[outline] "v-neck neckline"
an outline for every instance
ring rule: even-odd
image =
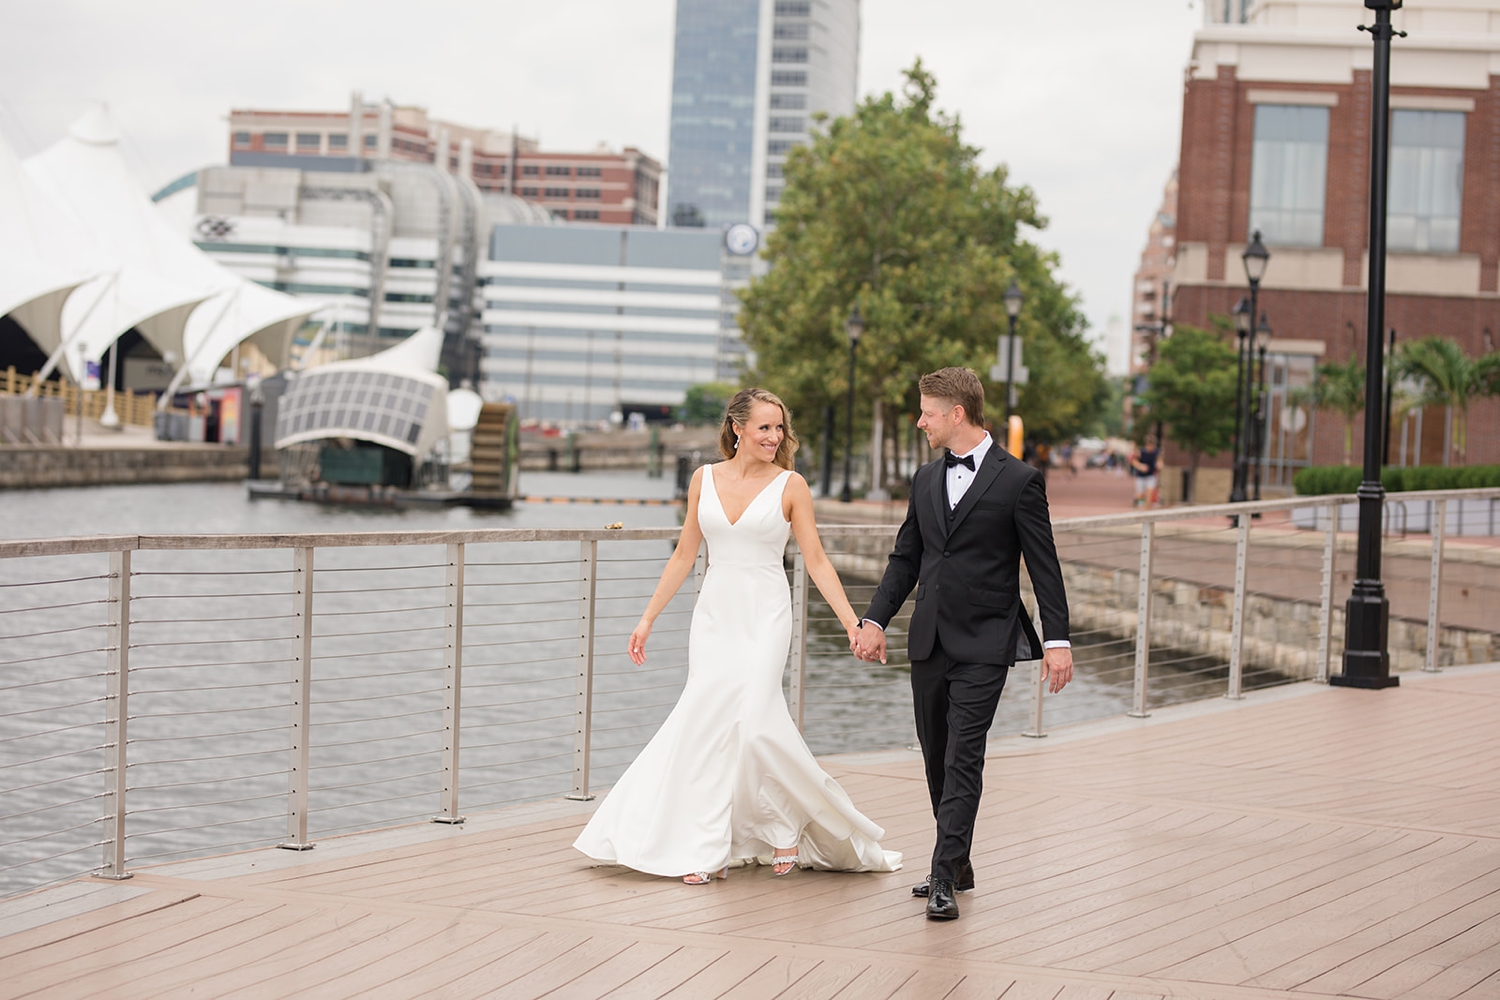
[[[722,515],[731,528],[735,527],[744,520],[745,516],[760,498],[764,494],[783,476],[787,474],[787,470],[783,470],[757,492],[741,513],[737,519],[731,520],[725,507],[715,481],[713,485],[713,491]],[[712,481],[713,475],[710,471],[709,475]]]

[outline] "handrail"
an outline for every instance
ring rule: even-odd
[[[683,622],[659,621],[652,661],[642,669],[623,664],[622,640],[666,557],[667,547],[630,544],[673,541],[679,527],[624,529],[525,529],[107,536],[0,541],[0,560],[108,556],[108,572],[85,572],[70,564],[48,579],[0,580],[0,633],[10,647],[0,671],[10,741],[35,739],[53,749],[0,766],[1,788],[70,788],[52,806],[22,807],[27,816],[90,802],[100,811],[87,823],[57,821],[56,832],[98,827],[96,873],[127,878],[130,838],[180,834],[153,816],[187,807],[150,798],[170,789],[210,785],[201,769],[172,780],[172,766],[249,759],[237,803],[285,800],[285,837],[249,839],[303,851],[315,843],[308,817],[343,808],[355,790],[374,787],[372,804],[436,795],[436,822],[463,823],[462,804],[474,810],[475,775],[504,799],[514,782],[543,782],[553,795],[590,799],[654,729],[684,679]],[[1254,514],[1350,504],[1350,494],[1058,519],[1054,526],[1080,615],[1075,635],[1097,634],[1134,647],[1132,677],[1111,681],[1128,699],[1130,717],[1149,716],[1157,675],[1202,660],[1192,671],[1230,699],[1255,682],[1245,667],[1275,661],[1289,644],[1255,629],[1281,598],[1263,588],[1285,569],[1318,579],[1294,596],[1310,629],[1298,654],[1310,678],[1326,680],[1335,637],[1338,517],[1290,544],[1284,521],[1266,536]],[[812,608],[805,561],[793,547],[790,573],[794,626],[788,678],[792,717],[814,732],[833,717],[875,746],[897,741],[890,719],[861,721],[866,689],[890,688],[890,679],[821,680],[810,665],[834,632],[821,605]],[[1447,649],[1440,602],[1446,549],[1456,536],[1454,500],[1500,500],[1500,488],[1398,494],[1389,499],[1433,504],[1431,553],[1403,542],[1408,578],[1428,583],[1421,669],[1438,670]],[[852,591],[878,576],[896,525],[826,525],[819,529]],[[199,817],[196,850],[242,845],[254,816]],[[1223,655],[1192,651],[1181,620],[1168,614],[1180,596],[1196,608]],[[442,545],[441,558],[392,556],[315,558],[317,550],[401,549]],[[1025,736],[1046,736],[1039,664],[1033,664]],[[11,771],[102,752],[95,768],[9,778]],[[550,543],[558,548],[523,558],[477,554],[471,546]],[[2,852],[38,837],[9,831],[0,841],[0,876],[12,867]],[[232,619],[196,600],[241,602]],[[168,725],[175,717],[202,719],[184,736]],[[701,588],[706,560],[700,549],[690,590]],[[1055,728],[1068,705],[1048,700]],[[1465,560],[1487,562],[1492,549],[1480,546]],[[333,726],[339,737],[319,743],[318,728]],[[251,721],[218,718],[236,712],[260,713]],[[18,702],[48,691],[61,692],[50,701]],[[103,794],[77,795],[103,778]],[[45,583],[47,600],[27,596]],[[170,616],[149,610],[165,600]],[[216,691],[228,706],[206,703]]]

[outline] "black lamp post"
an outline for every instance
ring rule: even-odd
[[[848,503],[852,501],[851,483],[853,448],[853,422],[856,349],[864,330],[864,323],[856,303],[845,323],[845,331],[849,341],[849,379],[846,420],[846,445],[843,484],[840,498],[841,502]]]
[[[1232,470],[1232,487],[1230,497],[1230,502],[1240,502],[1245,499],[1243,454],[1245,433],[1244,406],[1246,358],[1252,322],[1248,297],[1243,297],[1231,310],[1234,319],[1237,339],[1237,363]]]
[[[1256,329],[1254,341],[1258,359],[1258,375],[1255,379],[1255,397],[1252,426],[1248,439],[1254,450],[1253,462],[1254,479],[1253,500],[1261,500],[1262,461],[1265,444],[1264,439],[1266,416],[1265,412],[1266,356],[1272,332],[1266,316],[1263,312]]]
[[[1006,361],[1006,388],[1004,409],[1006,428],[1003,432],[1008,435],[1014,376],[1017,320],[1024,303],[1024,296],[1015,278],[1013,276],[1003,297],[1004,305],[1008,318],[1009,331],[1008,354]]]
[[[1258,288],[1267,266],[1270,256],[1257,229],[1242,255],[1242,260],[1250,292],[1245,325],[1245,336],[1240,343],[1245,353],[1242,369],[1245,381],[1242,397],[1242,415],[1239,419],[1245,430],[1249,430],[1249,411],[1253,389],[1253,356],[1248,352],[1252,349],[1247,336],[1258,312]],[[1231,502],[1243,502],[1247,497],[1249,450],[1249,432],[1241,435],[1236,482],[1230,498]]]
[[[1381,522],[1384,492],[1379,476],[1384,435],[1379,431],[1382,407],[1387,203],[1389,162],[1390,46],[1394,32],[1390,14],[1402,6],[1402,0],[1363,0],[1366,8],[1375,11],[1375,25],[1361,28],[1372,33],[1374,53],[1371,77],[1371,147],[1367,321],[1367,352],[1362,481],[1357,492],[1359,507],[1355,580],[1346,607],[1346,642],[1341,673],[1328,678],[1333,685],[1376,689],[1399,685],[1399,677],[1390,675],[1388,649],[1389,604],[1381,578]]]

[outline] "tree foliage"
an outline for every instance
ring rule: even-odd
[[[857,422],[868,428],[873,399],[915,413],[919,375],[951,364],[972,367],[987,384],[988,418],[999,419],[1004,389],[987,379],[999,336],[1009,329],[1001,295],[1014,276],[1026,297],[1018,328],[1031,381],[1020,391],[1018,407],[1030,435],[1055,440],[1078,434],[1096,419],[1107,395],[1101,360],[1084,339],[1085,325],[1074,300],[1053,274],[1058,260],[1021,237],[1023,227],[1040,230],[1046,223],[1029,188],[1007,186],[1007,169],[980,170],[977,149],[962,142],[959,119],[934,110],[935,81],[919,61],[905,73],[904,94],[866,98],[852,116],[827,122],[810,146],[794,149],[785,167],[786,184],[765,252],[771,270],[744,291],[740,323],[758,361],[752,378],[782,395],[808,428],[827,404],[842,410],[848,387],[849,345],[843,324],[856,303],[866,323],[855,366]],[[867,430],[856,427],[857,440],[867,440]]]
[[[1237,354],[1220,333],[1178,324],[1172,336],[1161,342],[1157,359],[1149,372],[1149,387],[1143,398],[1151,421],[1161,421],[1168,437],[1189,453],[1194,488],[1202,455],[1213,455],[1229,447],[1233,440],[1235,416]]]
[[[679,410],[679,416],[682,422],[688,424],[717,424],[722,420],[727,404],[740,387],[730,382],[713,382],[693,385],[686,390],[684,402]]]
[[[1415,382],[1420,387],[1416,403],[1422,406],[1442,406],[1450,408],[1450,442],[1460,465],[1466,461],[1466,430],[1468,409],[1480,396],[1500,394],[1500,352],[1493,352],[1476,359],[1468,357],[1457,343],[1446,337],[1430,336],[1414,342],[1403,344],[1394,362],[1396,375]]]

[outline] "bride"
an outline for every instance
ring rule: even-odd
[[[628,652],[635,665],[644,664],[651,627],[691,570],[702,539],[707,539],[710,563],[691,619],[688,679],[678,702],[657,733],[603,801],[573,846],[594,860],[701,885],[726,876],[731,861],[770,863],[776,876],[800,867],[853,871],[893,871],[901,866],[901,854],[880,849],[881,829],[860,813],[839,784],[819,767],[789,715],[781,684],[792,631],[791,604],[783,563],[787,534],[794,533],[811,576],[853,641],[860,623],[816,534],[811,490],[792,467],[797,444],[786,408],[777,395],[751,387],[738,392],[729,402],[719,438],[725,462],[700,468],[692,478],[681,538],[639,623],[629,637]]]

